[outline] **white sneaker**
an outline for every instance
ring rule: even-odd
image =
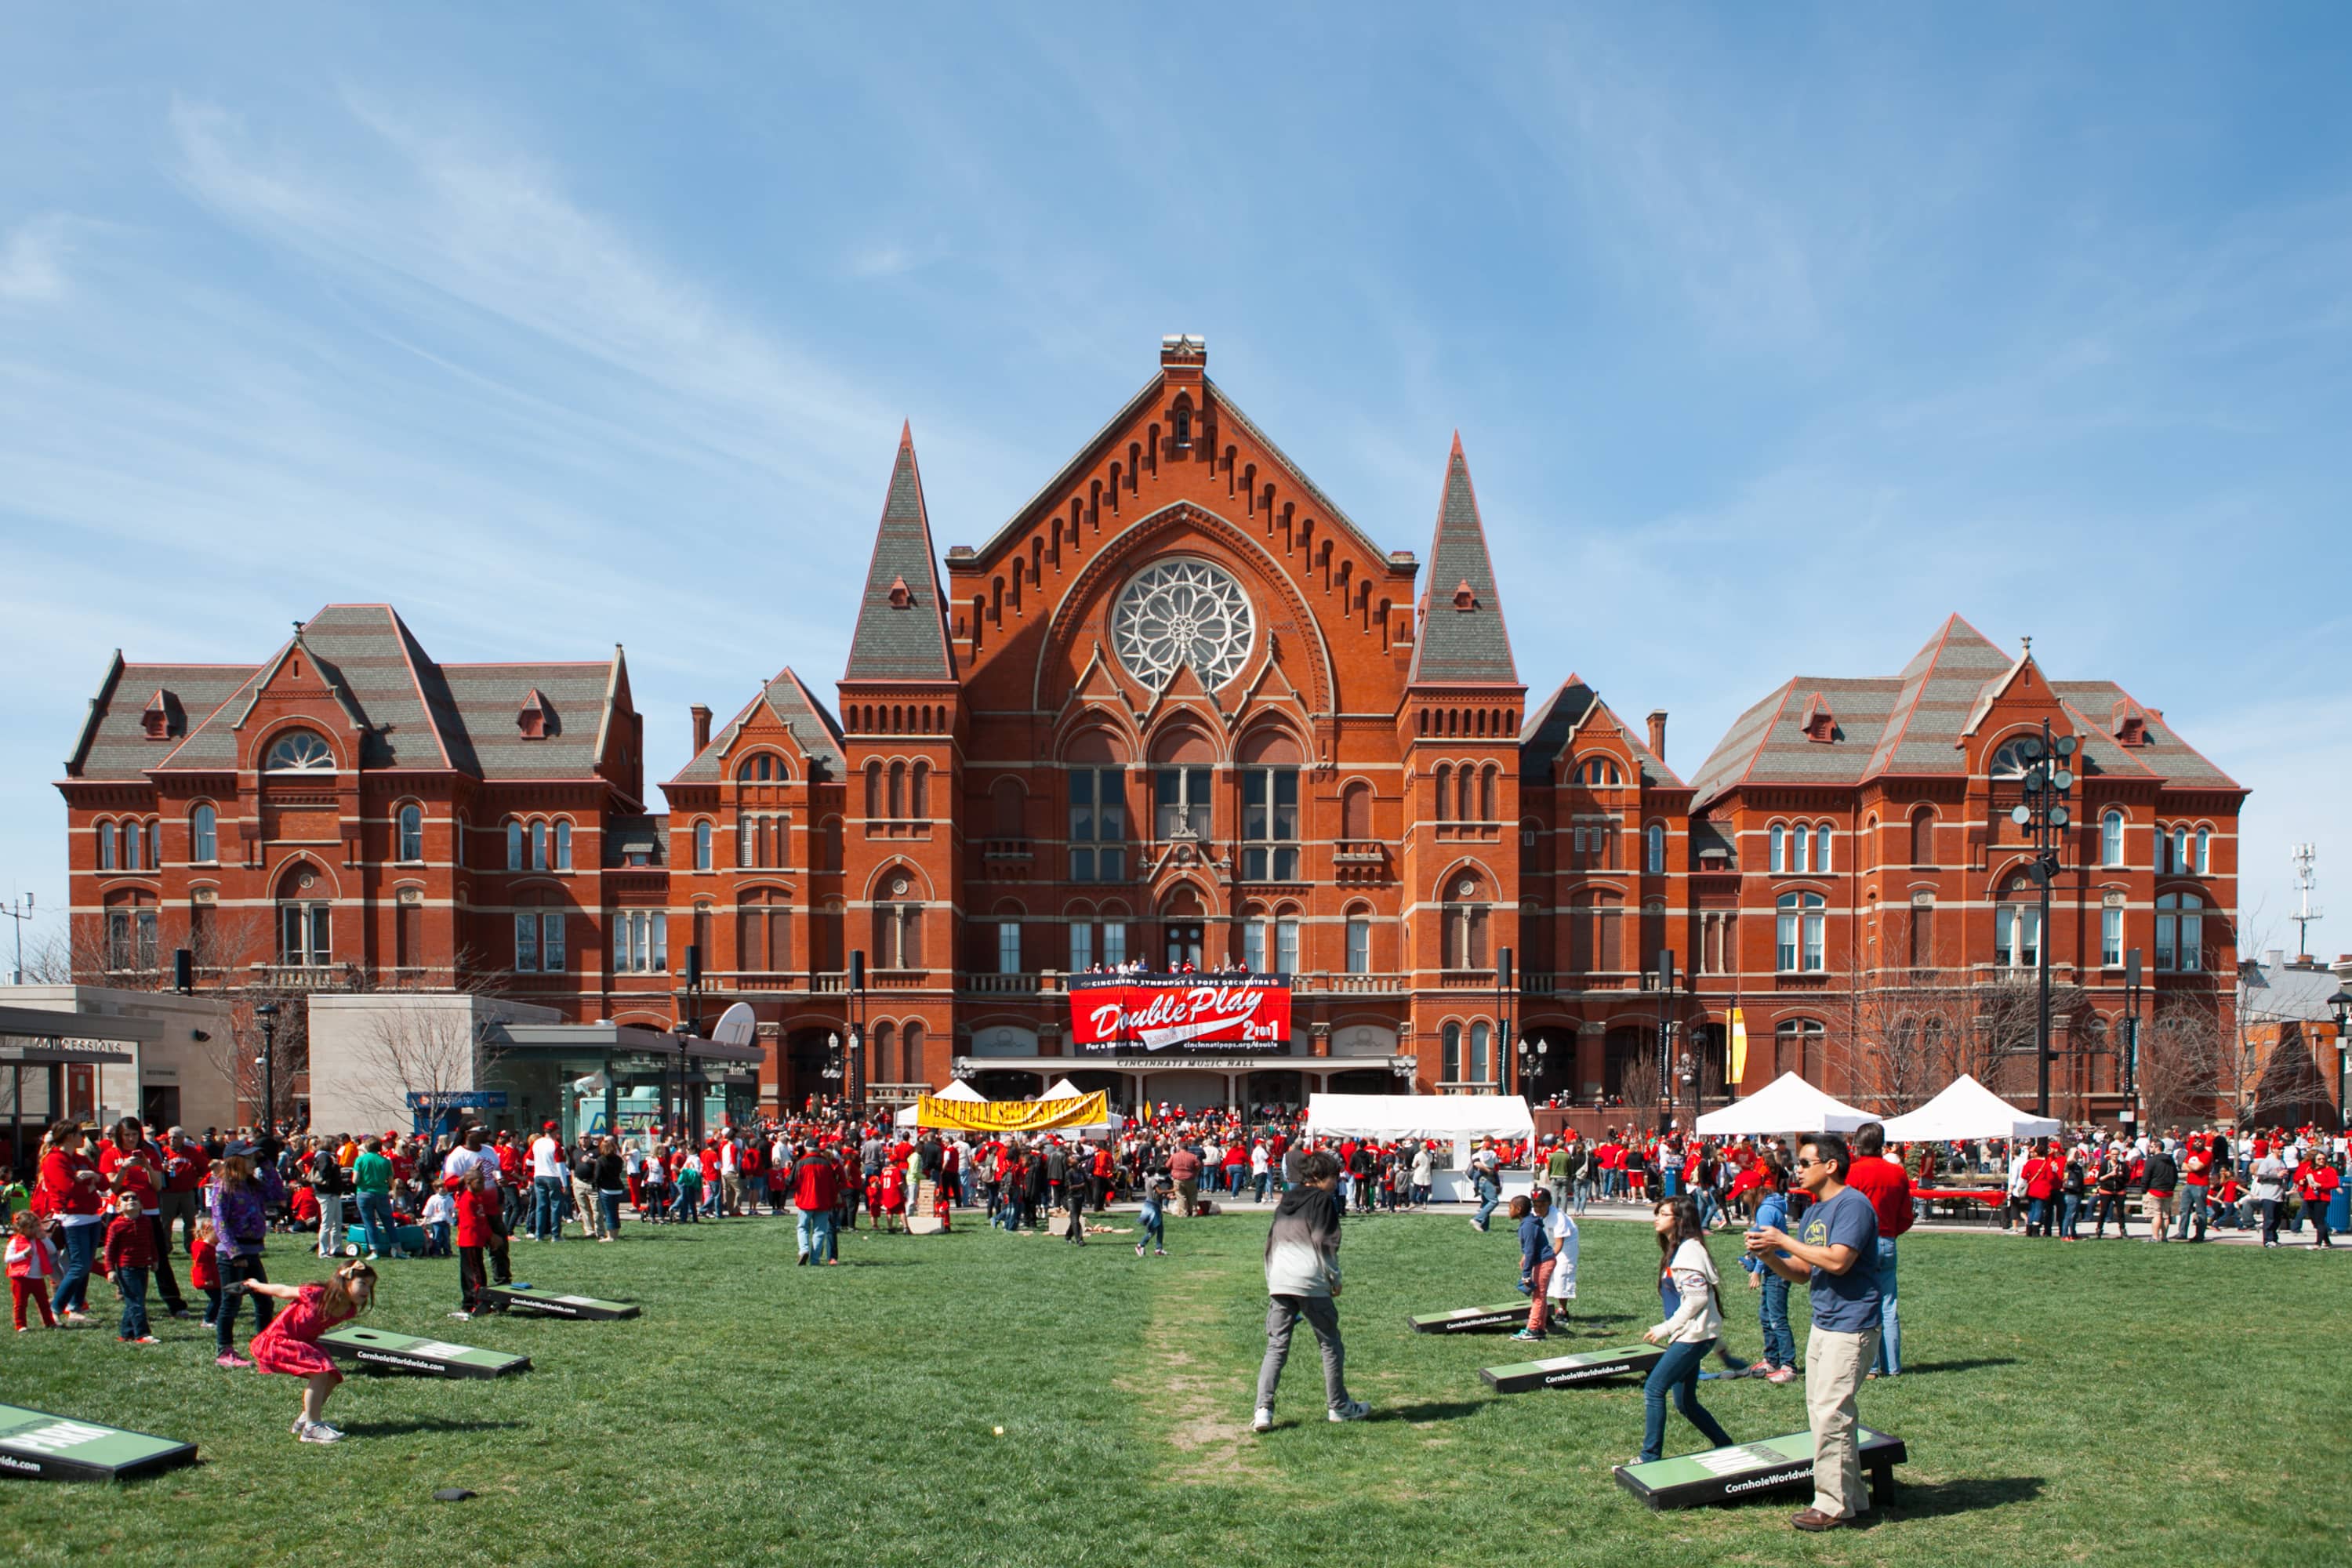
[[[1265,1433],[1272,1429],[1274,1423],[1274,1415],[1271,1407],[1260,1407],[1255,1410],[1251,1425],[1251,1430],[1255,1433]]]
[[[1361,1421],[1369,1417],[1371,1409],[1369,1404],[1360,1400],[1349,1402],[1344,1405],[1328,1411],[1327,1418],[1331,1423]]]
[[[298,1423],[295,1433],[299,1440],[305,1443],[320,1444],[331,1444],[340,1440],[343,1434],[339,1430],[322,1423]]]

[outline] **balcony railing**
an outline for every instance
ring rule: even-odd
[[[1038,973],[1009,973],[965,972],[959,975],[958,989],[982,994],[1033,994],[1042,990]]]
[[[984,859],[1012,861],[1026,861],[1034,858],[1034,845],[1030,839],[1019,837],[992,837],[983,841],[982,853]]]
[[[1294,976],[1293,990],[1356,995],[1402,994],[1408,987],[1408,976],[1400,973],[1325,973]]]

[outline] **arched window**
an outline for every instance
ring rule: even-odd
[[[148,858],[151,868],[160,869],[163,864],[162,824],[159,818],[147,823],[148,848]]]
[[[928,1084],[928,1079],[923,1059],[924,1028],[920,1023],[909,1021],[901,1029],[901,1063],[898,1080],[902,1084]]]
[[[1492,1047],[1493,1037],[1492,1025],[1480,1020],[1470,1026],[1470,1046],[1467,1076],[1469,1082],[1486,1084],[1493,1082],[1494,1053]]]
[[[567,820],[558,820],[554,826],[554,868],[561,870],[572,870],[572,824]]]
[[[1816,873],[1826,875],[1832,871],[1832,826],[1827,823],[1816,825],[1813,830],[1813,868]]]
[[[1989,765],[1990,777],[1998,780],[2016,780],[2024,778],[2030,762],[2039,757],[2042,743],[2038,736],[2021,736],[2005,742],[1996,751]]]
[[[1662,823],[1650,823],[1645,831],[1645,866],[1647,872],[1653,875],[1664,874],[1665,870],[1665,828]]]
[[[2200,826],[2195,833],[2195,873],[2200,876],[2210,875],[2210,829]],[[160,865],[160,850],[155,858],[156,863]]]
[[[1934,865],[1934,837],[1935,816],[1931,809],[1922,807],[1912,816],[1910,826],[1910,864],[1918,867]]]
[[[1491,764],[1481,770],[1479,776],[1479,821],[1490,823],[1499,820],[1497,796],[1498,770]]]
[[[1360,913],[1351,913],[1346,918],[1345,930],[1346,953],[1346,973],[1363,974],[1370,973],[1370,949],[1371,930],[1370,918]]]
[[[1343,789],[1341,802],[1342,837],[1352,842],[1367,842],[1372,837],[1371,815],[1372,792],[1369,784],[1358,779],[1350,783]]]
[[[700,820],[694,825],[694,868],[698,871],[710,871],[713,868],[713,824],[708,820]]]
[[[1798,824],[1790,828],[1789,869],[1799,875],[1808,874],[1811,871],[1810,834],[1805,825]]]
[[[1613,760],[1603,757],[1593,757],[1586,760],[1578,765],[1572,776],[1574,781],[1589,788],[1620,786],[1622,782],[1622,773]]]
[[[1462,1027],[1458,1023],[1449,1022],[1443,1026],[1441,1033],[1443,1050],[1442,1072],[1444,1080],[1450,1083],[1462,1081]]]
[[[2174,874],[2186,875],[2194,873],[2195,866],[2191,857],[2189,831],[2186,826],[2179,826],[2171,831],[2172,848],[2170,872]]]
[[[883,816],[882,778],[883,763],[877,758],[868,762],[866,767],[865,816],[868,820],[880,820]]]
[[[1441,823],[1452,820],[1451,770],[1448,764],[1439,763],[1434,770],[1436,820]]]
[[[396,859],[404,862],[421,861],[424,858],[423,837],[423,817],[421,806],[413,803],[401,805],[396,816]]]
[[[325,772],[334,770],[334,760],[331,750],[321,737],[309,731],[296,730],[281,735],[272,745],[268,754],[264,771],[274,773],[289,772]]]
[[[100,821],[95,826],[98,868],[101,871],[113,871],[120,863],[116,825],[108,821]]]
[[[2038,901],[2027,901],[2033,885],[2021,877],[2011,885],[2002,901],[1995,908],[1995,963],[2001,967],[2026,969],[2039,966],[2042,931]]]
[[[910,780],[909,816],[914,820],[927,820],[929,816],[929,805],[928,796],[930,770],[928,761],[917,760],[912,766]]]
[[[1488,906],[1480,879],[1465,873],[1449,879],[1443,905],[1444,968],[1455,970],[1485,969],[1487,960]]]
[[[190,861],[199,864],[215,863],[217,859],[217,819],[215,808],[208,804],[201,804],[194,807],[190,816]]]
[[[524,827],[519,820],[509,819],[507,825],[507,849],[506,863],[508,870],[520,870],[524,868]]]
[[[762,752],[744,759],[739,765],[736,775],[739,782],[770,783],[786,781],[787,775],[779,759],[769,753]]]
[[[2105,866],[2119,867],[2125,864],[2124,851],[2125,815],[2121,810],[2111,808],[2103,815],[2101,825],[2101,863]]]
[[[906,820],[906,763],[902,761],[894,761],[889,765],[887,776],[887,805],[889,819],[895,821]]]
[[[145,835],[142,825],[134,821],[125,821],[121,826],[123,853],[123,869],[136,871],[144,868]]]
[[[1817,1020],[1799,1019],[1781,1022],[1775,1029],[1775,1073],[1795,1072],[1808,1082],[1817,1083],[1822,1075],[1825,1036],[1824,1025]]]
[[[894,1024],[885,1021],[873,1025],[867,1042],[869,1070],[877,1080],[889,1081],[887,1077],[896,1066],[897,1031]]]
[[[1769,833],[1769,864],[1771,874],[1782,874],[1788,869],[1787,834],[1783,825],[1776,822],[1770,826]]]
[[[2159,896],[2156,901],[2156,968],[2162,972],[2198,973],[2205,968],[2201,938],[2203,900],[2197,894],[2173,893]]]
[[[533,821],[530,826],[530,866],[532,870],[544,870],[548,868],[547,825],[542,821]]]
[[[1466,764],[1456,769],[1454,821],[1470,822],[1479,820],[1474,814],[1475,800],[1474,795],[1475,771]]]
[[[1780,896],[1777,901],[1777,969],[1785,972],[1814,973],[1825,970],[1824,900],[1821,895],[1809,892],[1794,892]]]
[[[331,909],[325,879],[310,866],[299,864],[289,868],[280,879],[276,894],[279,964],[299,967],[320,967],[331,963]]]
[[[743,894],[738,909],[738,968],[743,971],[773,973],[789,972],[792,968],[789,904],[784,894],[774,890],[756,889]]]

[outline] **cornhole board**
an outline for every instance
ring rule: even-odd
[[[1480,1377],[1498,1393],[1507,1394],[1571,1386],[1627,1375],[1645,1375],[1664,1358],[1664,1350],[1646,1344],[1635,1347],[1586,1352],[1480,1369]]]
[[[194,1445],[28,1408],[0,1404],[0,1478],[32,1479],[99,1480],[129,1479],[194,1462],[197,1451]]]
[[[1653,1509],[1682,1508],[1741,1501],[1754,1496],[1811,1487],[1814,1445],[1811,1432],[1800,1433],[1615,1468],[1617,1481]],[[1861,1466],[1868,1477],[1874,1500],[1885,1500],[1892,1489],[1892,1467],[1907,1461],[1906,1447],[1900,1438],[1860,1428]]]
[[[1531,1300],[1523,1298],[1516,1301],[1412,1317],[1408,1320],[1414,1331],[1423,1333],[1453,1333],[1490,1331],[1500,1329],[1524,1327],[1528,1318]]]
[[[522,1285],[488,1288],[484,1295],[492,1305],[519,1313],[588,1321],[616,1321],[638,1318],[641,1310],[637,1305],[557,1292]]]
[[[406,1373],[428,1376],[486,1379],[530,1369],[530,1358],[346,1323],[321,1334],[317,1342],[336,1359],[355,1362],[365,1370]]]

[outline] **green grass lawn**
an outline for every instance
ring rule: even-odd
[[[1865,1390],[1863,1419],[1909,1442],[1899,1505],[1862,1531],[1801,1538],[1784,1521],[1798,1501],[1652,1514],[1618,1489],[1608,1470],[1640,1447],[1639,1384],[1495,1397],[1475,1369],[1521,1357],[1500,1338],[1414,1336],[1407,1314],[1510,1297],[1515,1243],[1444,1216],[1349,1221],[1343,1253],[1350,1383],[1377,1415],[1353,1427],[1322,1421],[1317,1354],[1302,1331],[1273,1435],[1246,1431],[1262,1337],[1264,1217],[1250,1212],[1170,1225],[1173,1258],[1138,1259],[1118,1237],[1085,1247],[988,1233],[849,1240],[839,1269],[794,1268],[788,1226],[765,1220],[631,1232],[620,1247],[514,1245],[518,1279],[645,1304],[640,1321],[606,1324],[505,1319],[453,1324],[454,1262],[389,1264],[375,1325],[530,1354],[533,1371],[493,1383],[353,1376],[329,1406],[345,1443],[304,1447],[289,1436],[299,1384],[213,1366],[209,1335],[159,1318],[163,1346],[134,1351],[98,1331],[10,1336],[0,1399],[198,1442],[203,1464],[138,1484],[0,1487],[0,1560],[154,1563],[615,1563],[1356,1564],[1794,1563],[2036,1563],[2350,1561],[2337,1486],[2352,1276],[2331,1256],[1922,1235],[1903,1243],[1906,1375]],[[1594,1222],[1584,1228],[1582,1327],[1551,1352],[1629,1342],[1654,1320],[1654,1245],[1642,1226]],[[1743,1439],[1802,1428],[1801,1384],[1703,1384],[1717,1416]],[[1760,1342],[1730,1238],[1717,1238],[1735,1349],[1753,1355]],[[295,1238],[272,1238],[279,1279],[319,1277]],[[1701,1446],[1675,1416],[1667,1452]],[[480,1494],[457,1505],[430,1500],[449,1485]]]

